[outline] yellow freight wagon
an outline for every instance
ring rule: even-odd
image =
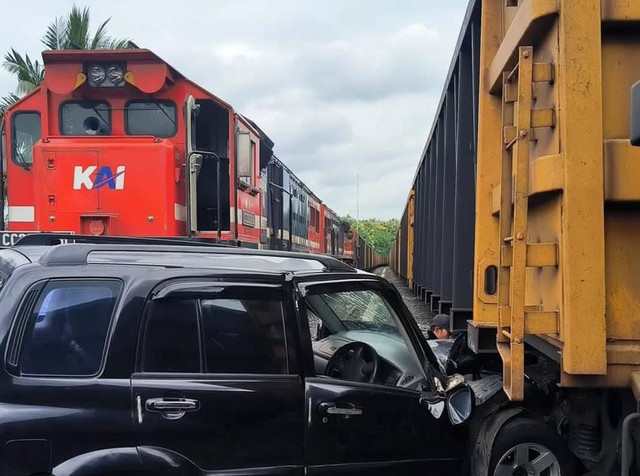
[[[471,0],[437,114],[420,161],[390,260],[394,268],[435,311],[450,314],[453,329],[466,329],[469,347],[481,357],[499,356],[505,394],[514,405],[525,410],[538,403],[584,467],[596,474],[608,474],[620,466],[626,472],[635,456],[635,474],[640,474],[640,452],[630,436],[640,394],[640,149],[630,144],[630,117],[636,114],[640,130],[640,86],[637,92],[637,110],[631,111],[631,88],[640,78],[640,0]],[[528,386],[543,388],[552,397],[548,403],[532,402]]]

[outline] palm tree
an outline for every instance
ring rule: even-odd
[[[100,24],[93,35],[90,30],[90,11],[89,7],[81,9],[74,5],[67,17],[57,17],[48,26],[46,32],[41,41],[47,49],[53,50],[76,49],[120,49],[130,47],[130,41],[126,39],[117,39],[108,35],[107,28],[110,18]],[[18,80],[16,92],[0,98],[0,122],[2,121],[5,111],[23,95],[28,93],[37,87],[44,80],[44,67],[38,60],[32,61],[28,54],[23,56],[13,49],[4,55],[3,68],[16,76]]]
[[[110,18],[103,22],[92,35],[90,31],[90,8],[86,7],[82,10],[74,5],[67,17],[56,18],[47,28],[46,32],[41,41],[47,48],[52,50],[71,49],[122,49],[128,46],[129,40],[125,39],[117,39],[113,38],[107,34],[107,28]]]
[[[21,98],[14,93],[10,93],[10,94],[6,96],[0,97],[0,123],[1,123],[7,109]]]

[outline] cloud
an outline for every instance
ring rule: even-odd
[[[326,0],[321,2],[238,0],[234,2],[195,0],[179,2],[114,0],[91,4],[92,16],[96,22],[110,17],[109,30],[113,36],[132,38],[138,45],[152,49],[181,72],[258,123],[275,142],[275,153],[324,201],[339,214],[356,214],[355,179],[360,178],[360,216],[386,218],[400,216],[432,121],[468,0],[433,1],[407,0],[400,5],[383,0]],[[39,40],[49,21],[69,10],[74,0],[33,0],[28,3],[10,2],[3,6],[4,18],[29,18],[28,29],[20,22],[7,22],[0,31],[0,44],[37,55],[41,48]],[[15,88],[13,77],[0,70],[0,96]]]

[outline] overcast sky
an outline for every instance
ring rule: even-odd
[[[138,46],[153,50],[174,67],[254,120],[276,142],[275,153],[327,204],[341,214],[356,215],[356,175],[360,177],[360,217],[397,218],[404,208],[411,181],[434,116],[468,0],[406,0],[402,2],[375,0],[298,0],[170,1],[112,0],[103,2],[76,2],[80,7],[90,3],[94,24],[111,16],[109,30],[114,36],[131,38]],[[40,57],[40,38],[51,19],[70,10],[73,0],[39,0],[15,1],[1,0],[3,9],[0,32],[0,49],[4,52],[10,47]],[[0,74],[0,96],[15,89],[15,80],[3,70]]]

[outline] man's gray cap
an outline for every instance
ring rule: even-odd
[[[445,314],[437,314],[433,319],[431,324],[431,328],[437,327],[441,328],[450,329],[450,319],[449,315]]]

